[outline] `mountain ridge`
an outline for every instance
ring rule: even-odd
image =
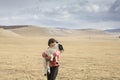
[[[75,29],[61,28],[56,27],[58,28],[56,28],[44,27],[32,25],[14,25],[12,26],[0,26],[0,28],[3,28],[4,30],[8,30],[16,34],[24,36],[73,36],[71,35],[75,36],[90,35],[111,35],[111,32],[107,30],[102,30],[90,28],[84,29]]]
[[[105,30],[105,31],[113,33],[120,33],[120,28],[115,28],[117,29],[109,29]]]

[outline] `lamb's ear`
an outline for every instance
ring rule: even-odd
[[[59,43],[57,40],[56,43]]]
[[[64,51],[63,45],[62,44],[58,44],[59,49],[60,51]]]

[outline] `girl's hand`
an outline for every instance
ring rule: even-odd
[[[47,60],[50,60],[51,58],[52,57],[49,56],[45,57]]]
[[[52,59],[51,58],[51,57],[46,55],[44,51],[42,54],[42,56],[48,60]]]

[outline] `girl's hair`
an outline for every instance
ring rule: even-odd
[[[58,47],[60,51],[64,51],[63,45],[58,42],[58,41],[53,38],[50,38],[48,41],[48,46],[50,46],[50,44],[55,42],[58,43]]]
[[[54,39],[55,38],[50,38],[48,41],[48,46],[50,46],[50,44],[55,42],[57,43],[59,42]]]

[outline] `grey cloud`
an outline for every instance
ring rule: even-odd
[[[25,0],[20,2],[16,2],[16,0],[10,0],[13,2],[8,3],[4,3],[9,0],[5,0],[3,3],[9,6],[0,5],[1,6],[3,6],[0,9],[3,9],[3,11],[0,11],[0,15],[3,18],[8,16],[8,20],[15,20],[17,20],[10,23],[11,24],[32,24],[41,25],[54,26],[59,27],[57,26],[68,27],[74,27],[72,26],[81,27],[90,27],[94,26],[95,28],[95,23],[97,28],[98,26],[96,25],[100,24],[103,25],[104,23],[104,26],[115,27],[119,25],[120,17],[118,14],[118,12],[114,12],[114,10],[120,5],[115,6],[113,6],[117,4],[113,3],[114,0],[99,0],[101,1],[95,0],[33,0],[35,1],[29,0]],[[5,10],[7,10],[7,7],[10,7],[11,9],[11,13],[8,14]],[[116,24],[109,26],[111,25],[106,25],[110,23],[108,22],[113,22],[111,23],[117,22]],[[14,17],[12,18],[9,16],[17,16],[19,17]],[[0,24],[2,24],[2,18]],[[16,5],[11,5],[11,4],[15,4]],[[20,17],[24,17],[25,18],[20,18]],[[20,7],[22,8],[17,8]],[[8,22],[9,25],[9,21]],[[111,7],[112,6],[114,7]],[[113,10],[110,10],[111,9]],[[89,26],[90,25],[92,26]]]
[[[109,11],[115,13],[120,13],[120,0],[116,0],[112,6],[111,6]]]

